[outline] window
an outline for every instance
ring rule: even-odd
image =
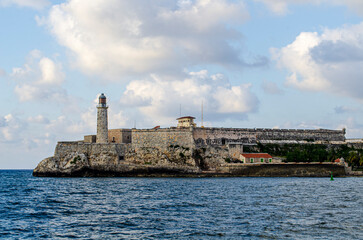
[[[269,160],[270,164],[272,161],[272,159],[270,157]]]
[[[250,158],[250,162],[253,163],[254,159],[252,158]]]
[[[264,159],[262,157],[260,160],[262,161],[260,162],[264,162]]]
[[[112,137],[112,142],[115,142],[115,137]]]

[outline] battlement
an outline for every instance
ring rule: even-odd
[[[164,149],[172,145],[178,145],[186,147],[193,147],[195,146],[193,137],[192,132],[192,128],[160,128],[156,129],[141,129],[143,130],[133,129],[132,132],[132,144],[134,148],[149,147],[154,147]]]
[[[197,146],[210,145],[223,145],[231,143],[235,144],[238,143],[247,145],[250,144],[255,144],[259,141],[306,141],[310,142],[325,141],[336,141],[345,142],[345,129],[339,130],[317,129],[316,130],[310,129],[277,129],[255,128],[251,129],[245,128],[193,128],[193,137],[197,145]]]
[[[133,129],[131,135],[131,141],[134,147],[160,147],[165,148],[171,145],[177,145],[189,147],[194,146],[198,147],[207,146],[217,146],[234,144],[247,145],[254,145],[258,142],[275,141],[304,142],[345,142],[345,129],[340,130],[318,129],[284,129],[248,128],[198,128],[192,127],[190,128],[167,128],[145,129]]]

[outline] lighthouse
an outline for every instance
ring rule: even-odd
[[[101,94],[99,97],[99,103],[97,106],[97,132],[96,143],[107,143],[108,141],[108,122],[107,111],[108,107],[106,104],[106,97],[103,92]]]

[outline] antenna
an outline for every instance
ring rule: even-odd
[[[136,129],[136,120],[134,120],[134,129]]]

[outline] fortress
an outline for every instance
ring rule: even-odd
[[[136,148],[149,147],[166,148],[172,145],[178,145],[188,147],[222,146],[237,145],[253,145],[258,142],[265,143],[281,142],[290,143],[295,142],[300,143],[307,142],[311,143],[332,142],[345,142],[345,129],[339,130],[318,129],[316,130],[294,129],[264,129],[256,128],[252,129],[244,128],[211,128],[197,127],[193,120],[196,118],[189,116],[178,118],[178,127],[163,128],[157,127],[150,129],[108,129],[106,98],[103,92],[99,98],[99,103],[97,106],[97,135],[89,135],[84,137],[84,143],[102,143],[131,144]]]
[[[150,176],[154,174],[158,176],[163,175],[169,176],[174,174],[185,176],[204,173],[209,171],[220,174],[232,174],[246,167],[240,164],[237,171],[236,166],[227,164],[228,162],[240,159],[244,146],[252,146],[266,143],[289,144],[293,143],[304,144],[340,144],[345,142],[345,129],[337,130],[318,129],[314,130],[292,129],[207,128],[195,126],[194,117],[188,116],[179,118],[177,127],[164,128],[156,127],[152,129],[108,129],[107,102],[106,96],[102,93],[99,97],[99,103],[97,107],[97,135],[86,135],[83,141],[67,142],[58,142],[54,156],[43,160],[34,171],[34,176],[95,176]],[[325,169],[325,173],[331,170]]]

